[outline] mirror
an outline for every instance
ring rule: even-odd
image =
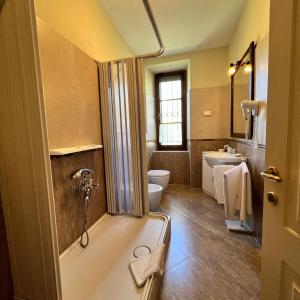
[[[244,118],[241,107],[241,100],[254,100],[254,50],[255,46],[253,41],[249,47],[241,59],[236,63],[235,67],[235,71],[233,75],[231,75],[231,137],[244,138],[252,139],[253,128],[253,116],[248,121]]]

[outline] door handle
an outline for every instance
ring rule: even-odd
[[[269,166],[267,170],[264,170],[264,171],[260,173],[264,178],[277,182],[279,182],[279,183],[283,181],[283,180],[279,175],[279,173],[276,167]]]

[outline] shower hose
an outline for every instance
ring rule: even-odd
[[[83,222],[81,234],[80,239],[80,246],[84,248],[85,248],[88,246],[89,242],[89,236],[88,232],[87,219],[88,203],[89,201],[84,197],[83,197],[81,202],[82,206],[82,216]]]

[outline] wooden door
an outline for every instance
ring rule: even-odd
[[[300,0],[271,0],[270,19],[269,83],[267,129],[266,168],[272,166],[277,168],[282,182],[265,178],[262,260],[262,300],[291,299],[300,300],[300,151],[299,147],[300,115]],[[276,197],[279,198],[276,204]]]

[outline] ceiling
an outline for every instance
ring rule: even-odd
[[[234,32],[246,0],[149,0],[157,24],[164,44],[166,49],[166,54],[172,54],[226,46],[228,45]],[[156,51],[158,50],[158,45],[154,34],[143,5],[142,0],[97,0],[132,51],[136,54],[143,54]]]
[[[154,74],[155,74],[163,72],[170,72],[180,70],[184,70],[188,68],[189,64],[189,60],[177,60],[173,61],[162,63],[147,65],[146,68]]]

